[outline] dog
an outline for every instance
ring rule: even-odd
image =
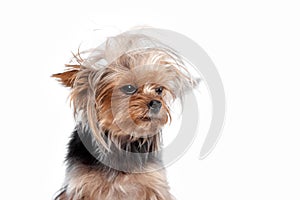
[[[133,34],[124,33],[108,38],[104,44],[97,48],[72,55],[76,63],[67,64],[64,72],[51,75],[62,84],[71,89],[70,98],[76,121],[76,126],[71,136],[66,157],[66,176],[63,186],[54,199],[58,200],[174,200],[175,198],[170,192],[161,156],[162,144],[162,129],[166,124],[171,122],[170,104],[177,98],[181,99],[185,93],[197,84],[188,71],[182,59],[175,51],[152,38],[142,34]],[[88,54],[88,58],[81,58]]]

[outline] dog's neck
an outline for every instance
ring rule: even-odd
[[[156,143],[161,141],[155,137],[160,137],[160,132],[156,135],[149,137],[145,143],[145,138],[141,138],[127,143],[123,143],[120,149],[111,143],[110,147],[110,151],[105,150],[100,144],[96,143],[91,133],[88,128],[82,128],[77,126],[74,131],[71,137],[68,147],[68,153],[66,157],[66,160],[69,166],[76,164],[82,164],[89,167],[98,169],[104,172],[110,173],[113,172],[121,173],[134,172],[140,172],[149,165],[156,164],[161,164],[161,155],[160,151],[154,152],[152,150],[156,148],[152,145],[160,146],[161,145]],[[107,130],[104,135],[108,136],[109,132]]]

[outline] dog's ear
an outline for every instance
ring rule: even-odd
[[[184,73],[180,71],[176,70],[177,71],[177,75],[175,80],[177,81],[175,85],[176,89],[175,87],[176,94],[175,96],[180,98],[181,97],[186,93],[187,93],[198,87],[201,81],[201,79],[197,77],[192,76],[186,69],[185,72],[187,73]]]
[[[68,87],[72,88],[74,84],[76,77],[77,74],[80,70],[80,65],[66,65],[66,71],[62,73],[53,74],[51,77],[55,78],[62,84],[67,87]]]

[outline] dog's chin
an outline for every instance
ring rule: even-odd
[[[117,131],[123,135],[131,135],[137,138],[142,137],[150,137],[160,132],[161,129],[163,125],[161,118],[145,116],[143,117],[136,117],[135,119],[131,118],[130,122],[127,121],[127,122],[120,123],[118,127],[119,129],[119,131]],[[128,124],[131,124],[129,127]]]

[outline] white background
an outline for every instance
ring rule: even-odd
[[[68,91],[49,78],[52,73],[62,72],[63,65],[70,57],[70,50],[76,48],[89,31],[95,28],[110,28],[124,31],[133,26],[144,25],[174,30],[189,37],[201,45],[213,60],[223,80],[227,99],[227,107],[226,120],[222,137],[213,152],[204,160],[198,160],[200,148],[198,140],[181,160],[167,169],[172,191],[179,200],[210,200],[229,199],[233,200],[274,199],[284,199],[293,200],[300,199],[300,94],[299,90],[300,84],[300,6],[297,0],[274,1],[260,0],[244,1],[240,0],[218,1],[135,1],[28,1],[8,1],[0,3],[0,57],[1,116],[0,141],[1,165],[0,177],[1,199],[50,199],[62,183],[64,175],[63,161],[69,134],[72,130],[74,123],[67,99]]]

